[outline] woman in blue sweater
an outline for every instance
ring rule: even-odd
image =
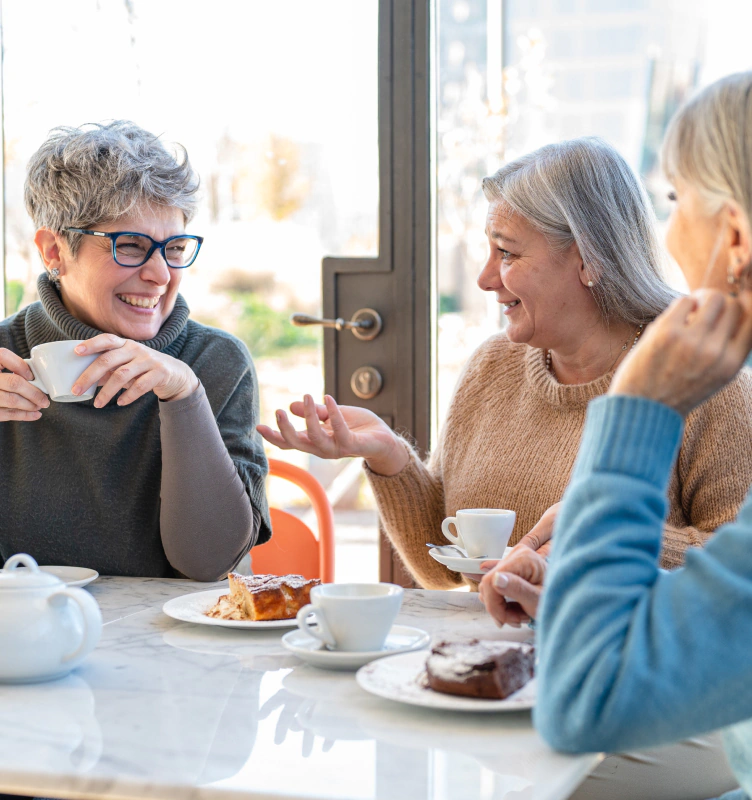
[[[550,744],[563,751],[610,751],[653,746],[722,728],[727,756],[742,788],[723,798],[752,797],[752,493],[734,522],[720,528],[704,549],[689,550],[684,568],[666,574],[658,566],[667,484],[687,414],[730,381],[751,355],[752,333],[752,72],[727,77],[706,89],[678,113],[667,134],[663,160],[676,204],[669,226],[668,244],[696,292],[677,301],[648,328],[640,344],[617,372],[608,394],[590,404],[579,456],[556,523],[545,591],[538,609],[540,698],[534,714],[537,727]],[[508,582],[505,593],[525,601],[525,588],[518,575],[488,579],[488,584]],[[718,470],[733,471],[734,463],[718,463]]]

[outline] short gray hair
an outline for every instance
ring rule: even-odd
[[[670,123],[664,140],[662,158],[664,170],[670,180],[680,177],[696,189],[705,202],[708,213],[716,213],[725,201],[732,199],[739,203],[752,221],[752,72],[742,72],[725,77],[708,86],[680,109]]]
[[[678,294],[667,285],[663,272],[663,250],[657,236],[653,209],[643,187],[626,162],[612,146],[597,137],[586,137],[547,145],[507,164],[482,182],[483,190],[489,202],[500,201],[545,235],[553,249],[562,251],[575,242],[586,268],[593,277],[592,293],[605,319],[625,321],[633,325],[646,324],[660,314]]]
[[[82,238],[80,234],[63,233],[67,227],[89,228],[103,222],[110,222],[136,209],[151,205],[175,208],[182,211],[186,225],[196,213],[198,182],[184,147],[175,144],[176,154],[171,153],[157,137],[132,122],[118,120],[105,124],[92,123],[79,127],[57,127],[52,130],[47,139],[30,159],[24,191],[27,210],[37,228],[46,228],[65,235],[74,256]]]

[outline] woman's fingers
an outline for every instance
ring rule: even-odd
[[[283,439],[290,448],[318,455],[318,448],[312,447],[306,434],[297,432],[291,424],[287,415],[282,409],[276,411],[276,418],[280,433]]]
[[[6,369],[28,381],[34,380],[34,376],[32,371],[26,362],[20,356],[6,348],[0,348],[0,370]]]
[[[49,406],[49,400],[45,403],[39,402],[35,402],[31,400],[19,393],[11,392],[0,389],[0,407],[4,410],[13,410],[37,412],[40,408]]]
[[[265,440],[279,448],[285,450],[293,449],[285,440],[280,433],[267,425],[260,424],[255,427],[258,432]]]
[[[75,352],[80,355],[89,355],[103,352],[115,349],[121,348],[129,341],[114,334],[100,334],[79,344],[75,349]]]
[[[304,418],[305,414],[305,408],[304,401],[295,401],[289,405],[290,411],[296,416]],[[328,419],[328,412],[325,406],[320,404],[315,404],[316,412],[320,421],[325,423]]]
[[[134,355],[131,349],[122,346],[116,349],[107,350],[88,366],[77,379],[72,388],[72,393],[76,395],[82,394],[90,387],[98,384],[100,380],[109,373],[113,373],[119,368],[133,359]],[[102,337],[98,336],[89,341],[93,342]],[[87,348],[86,355],[92,352]],[[76,348],[77,352],[83,345]],[[112,337],[117,339],[120,337]]]
[[[34,410],[48,407],[50,403],[48,396],[38,388],[34,386],[19,374],[11,373],[2,373],[0,376],[0,389],[10,395],[18,397],[18,401],[12,400],[11,396],[7,398],[8,402],[0,404],[10,408],[16,407],[22,410],[30,410],[22,408],[19,404],[21,398],[28,401],[32,404]]]
[[[162,373],[148,365],[132,363],[125,366],[129,368],[127,375],[123,375],[120,370],[116,370],[111,379],[100,392],[100,396],[105,389],[112,391],[112,396],[121,390],[125,390],[117,400],[117,406],[126,406],[153,390],[159,385],[163,378]]]
[[[352,437],[352,433],[344,418],[340,409],[335,400],[331,396],[325,395],[325,407],[330,425],[332,430],[332,436],[342,452],[348,453],[351,451]]]
[[[494,591],[506,598],[507,603],[510,599],[519,604],[525,613],[533,619],[536,615],[542,587],[533,584],[512,573],[496,572],[493,577],[492,584]]]
[[[111,401],[114,396],[128,384],[137,381],[144,381],[144,377],[148,374],[147,388],[140,392],[130,390],[130,398],[123,402],[125,394],[118,398],[118,405],[126,405],[136,399],[147,391],[152,389],[160,382],[160,375],[153,369],[153,365],[145,360],[129,360],[109,373],[109,377],[104,382],[94,402],[95,407],[101,408]]]
[[[36,411],[32,411],[10,408],[0,408],[0,422],[9,421],[15,421],[22,422],[39,420],[42,416],[40,412]]]
[[[325,432],[320,423],[315,404],[311,395],[306,394],[304,397],[304,416],[308,438],[313,445],[328,451],[331,447],[331,436]]]

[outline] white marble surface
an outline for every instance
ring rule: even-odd
[[[0,686],[0,792],[63,798],[179,798],[183,800],[212,800],[216,798],[370,800],[550,800],[567,797],[598,761],[598,756],[567,757],[550,751],[531,726],[530,713],[480,715],[408,707],[369,695],[357,686],[352,673],[325,672],[303,664],[280,646],[283,631],[257,632],[210,628],[176,622],[160,612],[164,601],[187,591],[205,590],[207,586],[181,581],[104,578],[89,587],[101,605],[106,623],[100,645],[81,668],[63,680],[32,686]],[[398,622],[424,628],[435,636],[529,637],[531,632],[497,628],[488,618],[475,594],[408,590]]]

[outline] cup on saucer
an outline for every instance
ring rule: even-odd
[[[430,635],[420,628],[395,624],[391,628],[381,649],[368,652],[359,652],[335,650],[330,649],[320,640],[299,629],[288,632],[282,638],[282,645],[296,656],[308,664],[322,669],[333,670],[356,670],[376,659],[426,648],[430,642]]]
[[[490,559],[502,559],[513,530],[516,518],[516,512],[503,509],[481,509],[462,509],[457,511],[455,516],[445,518],[442,523],[442,533],[451,543],[464,549],[470,559],[484,556]],[[451,525],[457,530],[456,536],[451,530]]]
[[[311,604],[304,606],[297,615],[297,622],[300,629],[322,642],[331,650],[347,652],[374,652],[382,649],[401,606],[403,595],[402,587],[389,583],[368,584],[322,584],[311,589]]]

